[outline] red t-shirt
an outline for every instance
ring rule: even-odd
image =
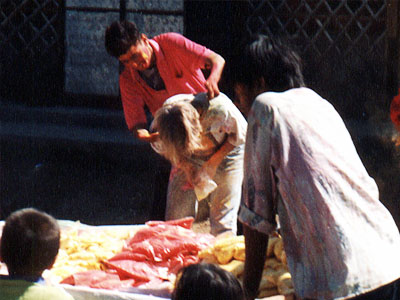
[[[146,117],[144,109],[146,104],[150,111],[154,115],[156,111],[160,108],[166,99],[174,95],[184,93],[197,93],[206,91],[205,85],[205,79],[201,69],[204,68],[204,58],[212,54],[212,51],[203,46],[192,41],[177,33],[164,33],[149,40],[156,57],[156,63],[159,73],[165,84],[165,89],[157,91],[153,89],[144,81],[136,70],[131,67],[126,67],[120,75],[120,89],[125,118],[129,130],[132,130],[134,126],[140,123],[146,123]]]

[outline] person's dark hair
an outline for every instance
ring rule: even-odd
[[[252,89],[262,77],[269,91],[281,92],[293,88],[304,86],[304,81],[302,71],[301,60],[297,53],[291,49],[289,45],[278,38],[274,38],[261,34],[257,34],[244,39],[235,50],[231,62],[231,70],[233,83],[240,83]]]
[[[243,300],[245,299],[243,290],[241,285],[237,278],[231,273],[213,264],[199,263],[201,264],[194,264],[184,267],[178,272],[176,285],[172,295],[172,300],[217,300],[221,299],[228,300]]]
[[[135,23],[127,21],[114,21],[110,26],[106,28],[105,35],[105,47],[108,53],[112,56],[117,58],[122,55],[126,53],[132,45],[136,45],[139,40],[141,39],[141,35]]]
[[[59,250],[60,242],[60,229],[56,220],[51,216],[38,210],[31,208],[26,208],[13,213],[6,219],[1,239],[0,248],[0,256],[7,267],[10,275],[40,275],[46,269],[51,267],[54,262]]]

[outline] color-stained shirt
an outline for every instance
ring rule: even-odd
[[[176,166],[172,168],[169,181],[166,214],[166,219],[178,219],[195,213],[195,200],[209,201],[209,214],[212,234],[217,235],[227,231],[236,234],[237,222],[237,214],[240,203],[243,174],[243,164],[244,146],[247,127],[247,122],[238,109],[228,97],[222,93],[209,101],[205,92],[195,95],[176,95],[165,101],[164,105],[171,105],[183,101],[189,102],[200,112],[200,123],[202,128],[201,139],[201,150],[194,153],[187,161],[193,169],[199,170],[224,143],[228,142],[235,147],[225,155],[218,167],[213,179],[201,173],[200,177],[188,179],[186,174]],[[150,144],[155,151],[162,154],[167,150],[160,139]],[[203,184],[193,187],[191,183],[202,177]]]
[[[0,299],[3,300],[62,300],[74,300],[74,298],[64,290],[60,287],[48,286],[23,280],[13,280],[2,278],[0,278]]]
[[[232,145],[237,147],[243,145],[245,142],[247,127],[247,123],[245,119],[238,109],[233,103],[225,94],[221,93],[216,97],[208,101],[206,92],[195,95],[191,94],[180,94],[169,98],[165,103],[165,105],[170,105],[177,102],[183,101],[187,101],[197,108],[199,108],[205,113],[201,116],[200,121],[202,128],[202,152],[196,153],[196,157],[201,157],[203,152],[205,156],[209,156],[215,153],[226,140]],[[154,150],[161,154],[164,152],[162,142],[154,142],[152,145]]]
[[[156,65],[159,73],[165,84],[165,89],[159,90],[155,90],[150,87],[134,68],[126,66],[120,75],[120,89],[125,118],[129,130],[131,130],[138,124],[147,122],[144,106],[147,106],[152,115],[159,109],[167,98],[177,94],[188,94],[205,92],[205,78],[201,70],[204,66],[204,58],[212,54],[212,51],[203,46],[192,41],[177,33],[164,33],[149,40],[150,44],[154,51],[156,58]]]
[[[255,100],[248,118],[248,129],[246,139],[243,190],[243,196],[239,219],[250,227],[266,234],[270,233],[277,228],[276,214],[279,215],[280,228],[296,294],[301,297],[316,299],[341,299],[367,292],[389,283],[400,277],[400,235],[392,216],[379,200],[379,193],[376,183],[368,174],[358,155],[349,133],[340,117],[332,105],[308,88],[299,88],[280,93],[268,92],[259,95]]]

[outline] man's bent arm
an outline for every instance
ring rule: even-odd
[[[210,157],[208,161],[203,164],[202,169],[212,178],[216,175],[216,171],[218,167],[229,152],[233,150],[236,147],[230,143],[226,140],[225,141],[219,149]]]
[[[212,52],[209,56],[205,58],[205,63],[204,61],[205,69],[211,69],[210,74],[205,84],[206,87],[208,92],[208,99],[211,99],[219,95],[220,92],[218,86],[218,82],[220,81],[225,63],[225,61],[223,57],[218,54],[214,52]]]

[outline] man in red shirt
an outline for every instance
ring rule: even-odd
[[[141,34],[134,23],[126,21],[114,21],[105,31],[105,47],[110,55],[117,58],[124,66],[119,79],[121,96],[126,123],[129,130],[133,132],[136,137],[142,141],[153,142],[159,133],[149,133],[147,129],[146,106],[152,115],[159,109],[167,98],[176,94],[195,94],[206,91],[210,100],[219,94],[218,83],[221,77],[225,62],[221,56],[201,45],[197,44],[181,35],[176,33],[165,33],[149,39],[145,34]],[[164,218],[164,205],[158,202],[165,199],[165,186],[169,174],[161,161],[155,172],[157,185],[156,185],[152,215],[157,218]],[[211,72],[206,81],[201,69],[206,69]],[[207,216],[207,208],[204,203],[199,209]]]
[[[156,133],[149,134],[147,130],[147,122],[145,110],[146,105],[153,116],[167,98],[176,94],[194,94],[207,91],[210,100],[219,94],[218,83],[221,77],[225,61],[220,55],[192,41],[177,33],[165,33],[150,39],[144,34],[139,31],[134,23],[126,21],[115,21],[106,29],[105,38],[105,46],[109,54],[119,59],[124,68],[120,75],[120,89],[125,118],[128,127],[138,139],[150,142],[156,137]],[[209,76],[206,80],[201,69],[211,70]]]

